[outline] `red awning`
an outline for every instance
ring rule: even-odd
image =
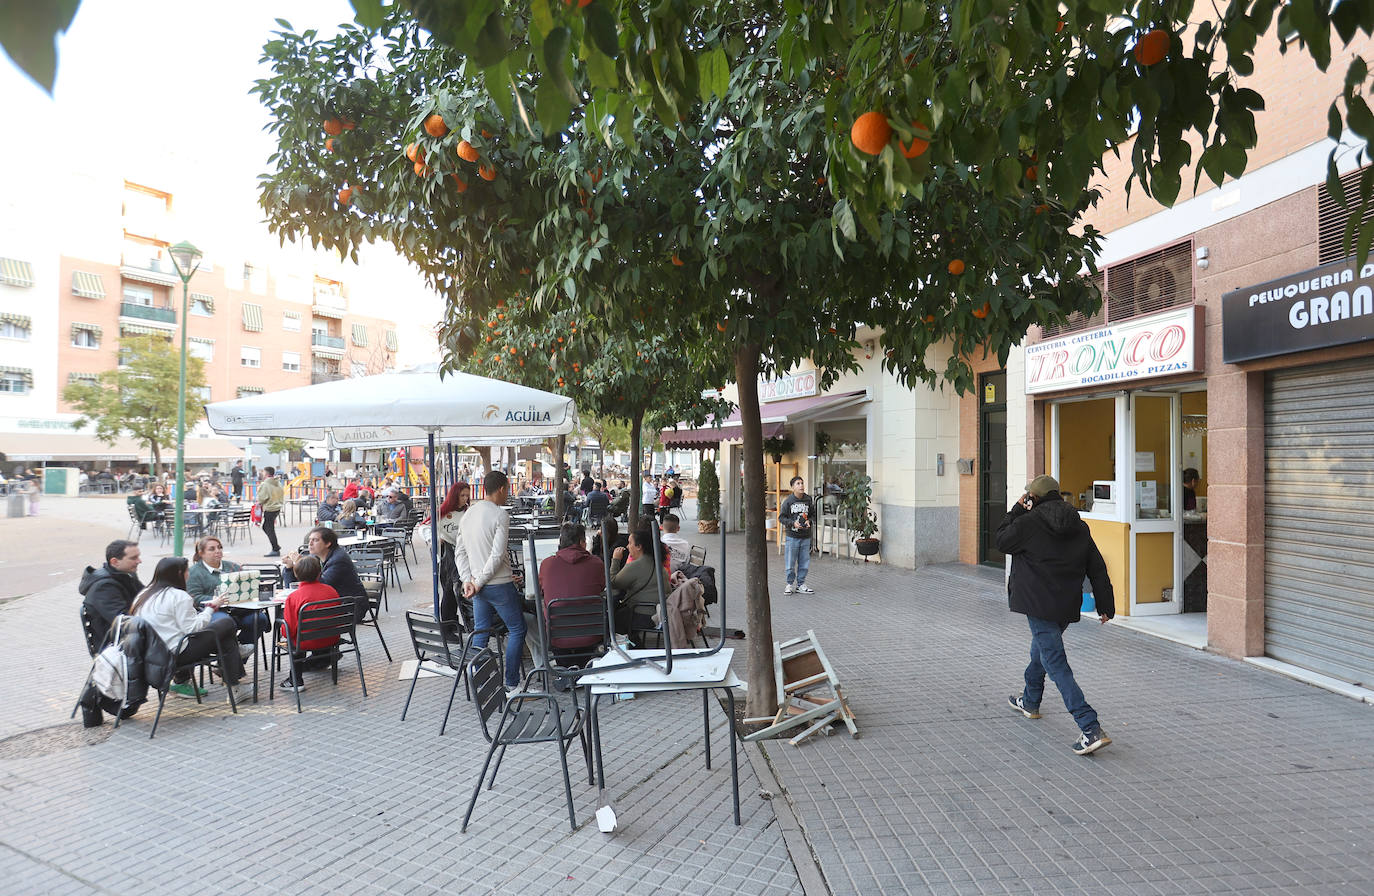
[[[760,405],[763,438],[782,435],[787,423],[810,418],[822,412],[867,400],[865,390],[785,400]],[[741,412],[737,409],[717,426],[687,429],[675,427],[662,430],[659,437],[666,447],[672,449],[690,449],[713,448],[723,441],[734,441],[742,439]]]

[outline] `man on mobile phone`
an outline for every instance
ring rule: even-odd
[[[1042,474],[1027,484],[1025,493],[1010,509],[996,532],[996,547],[1012,557],[1008,590],[1010,611],[1026,615],[1032,635],[1030,661],[1025,671],[1023,693],[1007,698],[1011,707],[1029,719],[1039,719],[1046,674],[1053,680],[1080,729],[1080,737],[1071,747],[1077,755],[1088,755],[1111,743],[1093,708],[1087,702],[1067,661],[1062,635],[1069,625],[1081,617],[1082,584],[1085,574],[1091,582],[1100,623],[1104,623],[1114,616],[1114,594],[1104,561],[1091,536],[1088,526],[1061,496],[1057,480]]]

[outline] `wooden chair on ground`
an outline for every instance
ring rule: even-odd
[[[331,663],[332,680],[337,686],[339,661],[345,653],[354,653],[364,698],[367,694],[359,646],[357,642],[354,606],[356,601],[366,599],[362,597],[344,596],[337,600],[330,599],[308,602],[300,608],[295,632],[287,631],[285,641],[277,637],[273,637],[273,675],[269,680],[269,700],[275,690],[275,673],[281,669],[281,656],[286,655],[292,680],[299,684],[301,673],[296,660],[305,652],[298,646],[303,642],[338,637],[338,643],[332,648]],[[302,710],[301,689],[295,691],[299,714]]]
[[[477,652],[467,666],[467,673],[483,734],[490,744],[460,830],[465,833],[489,768],[492,774],[486,788],[493,789],[506,748],[513,745],[547,743],[555,745],[560,761],[571,829],[575,832],[577,827],[566,751],[575,738],[581,742],[589,783],[593,776],[590,747],[585,726],[586,716],[573,698],[565,697],[561,700],[553,694],[525,692],[506,698],[503,683],[503,661],[490,644]],[[500,713],[493,730],[491,720]],[[522,779],[522,784],[530,781],[527,773]]]

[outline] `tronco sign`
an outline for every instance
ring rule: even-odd
[[[1203,353],[1198,334],[1202,332],[1202,306],[1187,306],[1032,345],[1026,349],[1026,392],[1030,394],[1087,387],[1199,371],[1203,369]]]
[[[761,380],[759,384],[759,397],[762,402],[810,396],[817,394],[817,374],[815,370],[791,374],[772,380]]]

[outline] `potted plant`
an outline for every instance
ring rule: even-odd
[[[857,552],[866,558],[879,552],[880,540],[875,537],[878,528],[876,515],[870,508],[872,493],[872,478],[853,469],[843,473],[839,480],[842,493],[840,500],[840,508],[846,527],[854,533]]]
[[[782,456],[791,452],[794,446],[794,442],[790,436],[784,435],[768,437],[763,440],[762,446],[764,454],[772,457],[774,463],[781,463]]]
[[[719,483],[713,460],[703,460],[698,476],[697,513],[698,517],[698,531],[702,534],[713,534],[719,532],[720,510],[720,496]]]

